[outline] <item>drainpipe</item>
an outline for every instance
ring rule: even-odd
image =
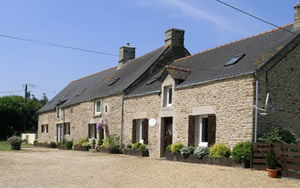
[[[259,83],[257,79],[257,76],[256,79],[256,90],[255,105],[255,123],[254,134],[255,132],[254,140],[255,144],[257,141],[257,132],[258,116],[258,89]]]
[[[121,99],[121,120],[120,135],[120,146],[122,149],[123,141],[123,131],[124,117],[124,94],[122,94]]]

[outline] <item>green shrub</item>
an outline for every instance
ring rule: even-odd
[[[98,146],[101,146],[103,144],[103,140],[102,139],[98,139]]]
[[[277,160],[276,155],[273,149],[271,147],[271,149],[268,153],[266,157],[267,167],[270,169],[276,169],[277,165]]]
[[[131,144],[127,144],[126,148],[128,149],[132,149],[132,145]]]
[[[230,151],[229,147],[228,147],[224,144],[214,144],[210,149],[209,157],[210,156],[212,158],[222,158],[224,157],[229,158],[230,156]]]
[[[89,142],[89,139],[87,138],[83,138],[85,139],[82,139],[77,143],[82,146],[83,143],[88,142]]]
[[[94,139],[92,139],[92,145],[96,145],[96,140]]]
[[[136,142],[132,147],[132,149],[138,149],[141,144],[142,146],[142,143]]]
[[[50,147],[52,148],[56,148],[57,146],[55,142],[50,142]]]
[[[109,136],[105,138],[103,142],[103,145],[101,145],[105,148],[120,148],[120,137],[118,136]]]
[[[194,153],[195,148],[192,146],[185,146],[181,148],[180,151],[181,155],[185,156],[183,157],[188,157],[189,155]]]
[[[233,149],[231,154],[234,161],[237,161],[235,162],[240,163],[244,161],[250,161],[251,145],[251,143],[247,141],[248,142],[241,142],[237,144],[236,145]]]
[[[206,147],[199,146],[199,148],[198,146],[194,152],[194,154],[197,158],[201,159],[206,156],[209,155],[209,149],[210,148]]]
[[[7,141],[12,145],[18,145],[23,144],[21,143],[25,141],[23,140],[22,139],[21,137],[13,136],[9,138],[8,139]]]
[[[141,151],[146,151],[147,150],[147,146],[144,144],[140,144],[138,148],[137,149]]]
[[[166,151],[171,152],[171,150],[172,144],[171,144],[166,147]]]
[[[296,137],[287,129],[285,128],[271,127],[268,132],[264,133],[258,140],[261,142],[270,143],[275,143],[273,142],[279,143],[294,144],[298,143],[296,141]]]
[[[182,142],[178,142],[174,144],[172,144],[171,148],[171,152],[174,153],[180,153],[180,149],[184,147],[184,144]]]
[[[86,147],[90,147],[90,144],[87,140],[87,142],[83,142],[81,145],[81,146]]]
[[[73,145],[73,141],[65,141],[65,145],[64,143],[65,149],[72,149]]]

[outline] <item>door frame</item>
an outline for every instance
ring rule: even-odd
[[[166,119],[171,119],[172,123],[171,122],[172,129],[172,133],[171,137],[172,135],[171,143],[173,143],[174,130],[174,126],[173,117],[171,116],[167,116],[169,117],[161,117],[161,125],[160,134],[161,138],[160,147],[160,157],[164,157],[165,155],[166,147],[167,147],[165,138],[166,134],[165,136],[166,130]]]

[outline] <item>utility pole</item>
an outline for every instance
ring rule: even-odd
[[[25,103],[27,103],[28,91],[28,87],[26,82],[25,87],[25,94],[24,99],[25,97]]]

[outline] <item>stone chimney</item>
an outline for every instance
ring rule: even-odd
[[[120,49],[119,61],[119,65],[118,68],[122,68],[120,67],[129,60],[135,59],[135,47],[130,46],[129,42],[128,44],[127,42],[127,46],[122,46]]]
[[[185,31],[183,30],[172,28],[170,29],[168,29],[165,33],[165,46],[169,46],[169,45],[173,46],[184,47],[184,35]]]
[[[294,22],[293,29],[295,30],[300,29],[300,3],[297,3],[294,7]]]

